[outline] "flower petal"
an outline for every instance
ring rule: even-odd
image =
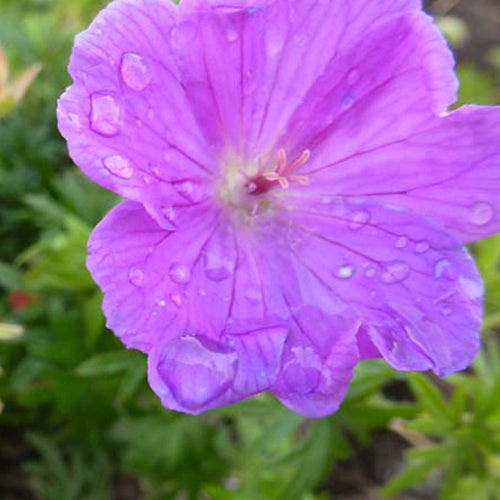
[[[177,53],[183,82],[205,134],[221,149],[232,149],[237,153],[252,158],[275,146],[275,142],[290,121],[295,110],[315,88],[315,84],[326,69],[339,59],[344,61],[342,67],[335,66],[335,71],[343,73],[350,61],[345,61],[345,55],[352,53],[370,30],[395,16],[420,9],[420,2],[412,0],[395,1],[391,0],[352,0],[348,2],[323,0],[267,1],[216,1],[184,0],[180,5],[179,38],[173,50]],[[436,105],[441,110],[454,100],[456,85],[452,73],[452,62],[449,54],[438,61],[445,66],[441,74],[448,74],[436,96]],[[450,88],[446,87],[451,78],[453,82]]]
[[[283,147],[294,157],[306,148],[313,152],[307,168],[311,171],[335,160],[349,156],[369,143],[372,147],[404,138],[419,126],[445,110],[456,98],[457,81],[453,71],[453,58],[442,35],[429,17],[421,12],[415,11],[384,19],[372,26],[359,38],[333,58],[319,77],[287,124]]]
[[[170,2],[158,0],[116,0],[101,11],[88,29],[76,37],[69,68],[74,83],[61,97],[58,104],[58,117],[60,132],[67,139],[71,158],[94,181],[129,199],[142,202],[165,228],[176,224],[162,215],[162,209],[166,213],[177,204],[198,203],[205,198],[214,171],[217,167],[210,147],[200,132],[179,78],[171,48],[170,33],[176,26],[177,7]],[[182,184],[190,183],[191,188],[183,191]]]
[[[90,238],[87,265],[93,277],[104,292],[103,306],[108,326],[126,345],[151,354],[150,365],[151,384],[169,408],[195,413],[238,400],[271,387],[278,375],[284,346],[289,330],[286,320],[289,313],[276,287],[266,285],[264,277],[269,271],[263,263],[258,264],[241,234],[237,240],[231,223],[219,212],[207,213],[187,229],[167,231],[160,227],[138,203],[125,202],[113,209],[97,227]],[[207,380],[196,394],[191,384],[197,384],[196,380]],[[212,379],[207,378],[207,373],[213,368]]]
[[[286,235],[298,265],[309,271],[323,287],[324,293],[333,295],[351,306],[369,329],[359,332],[368,336],[381,354],[396,368],[406,370],[432,370],[441,375],[462,369],[472,361],[478,349],[481,315],[482,283],[472,259],[458,241],[426,221],[411,213],[381,206],[335,199],[325,199],[323,204],[311,204],[309,208],[304,207],[303,200],[298,202]],[[363,357],[368,357],[366,339],[362,339],[360,347]]]
[[[391,141],[387,138],[381,142],[377,137],[347,154],[341,154],[325,167],[310,171],[311,189],[321,193],[368,197],[380,203],[402,206],[430,218],[463,241],[468,242],[488,236],[500,230],[500,199],[498,195],[500,182],[500,111],[497,107],[466,106],[441,117],[430,120],[402,138]],[[398,129],[408,129],[408,124],[399,123],[394,133],[399,134]],[[342,144],[343,137],[334,134],[332,140]],[[410,113],[407,117],[402,117],[401,122],[412,122],[413,118]]]
[[[307,417],[323,417],[336,411],[344,397],[353,375],[353,371],[359,359],[356,337],[360,324],[359,320],[352,320],[348,314],[337,315],[329,314],[310,306],[303,306],[296,309],[293,314],[291,334],[286,344],[280,375],[272,389],[273,393],[289,408]]]

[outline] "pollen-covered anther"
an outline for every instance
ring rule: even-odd
[[[277,183],[283,189],[288,189],[291,182],[296,182],[303,185],[309,185],[309,179],[305,176],[293,175],[297,170],[307,162],[310,157],[310,150],[307,149],[302,152],[299,157],[289,164],[287,164],[287,156],[284,149],[280,149],[277,154],[278,158],[275,170],[271,172],[264,173],[248,185],[252,188],[248,190],[253,194],[260,194],[267,191]]]

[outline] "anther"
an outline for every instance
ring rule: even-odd
[[[249,193],[254,194],[260,194],[268,191],[269,189],[277,184],[283,189],[288,189],[291,182],[296,182],[303,185],[308,185],[310,180],[305,176],[292,175],[310,159],[310,150],[307,149],[302,152],[299,157],[287,165],[287,156],[284,148],[277,151],[277,161],[274,171],[264,173],[250,182],[247,187]]]

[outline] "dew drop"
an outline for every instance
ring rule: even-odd
[[[260,304],[262,300],[262,294],[260,289],[256,287],[252,286],[245,290],[245,298],[252,304],[257,305],[255,304]]]
[[[471,300],[475,300],[480,298],[483,296],[484,290],[483,284],[479,281],[467,278],[462,277],[458,279],[465,293]]]
[[[444,306],[441,311],[444,316],[450,316],[452,314],[453,310],[451,307],[447,306]]]
[[[120,106],[112,95],[103,93],[93,93],[90,98],[91,102],[90,121],[90,126],[92,130],[101,135],[110,137],[118,134],[120,130],[122,110]]]
[[[164,299],[160,299],[156,301],[159,306],[161,307],[165,307],[166,305],[166,301]]]
[[[367,268],[364,273],[365,277],[369,278],[369,279],[373,278],[376,274],[376,268],[371,266]]]
[[[76,131],[80,131],[82,127],[81,121],[79,115],[75,113],[68,113],[67,117],[70,122],[75,130]]]
[[[360,210],[351,215],[348,227],[353,230],[358,230],[364,227],[369,222],[371,217],[369,212],[365,210]]]
[[[195,410],[199,410],[229,389],[236,375],[237,356],[233,349],[203,337],[197,337],[189,335],[168,342],[163,350],[161,360],[157,366],[159,376],[177,402],[184,408]]]
[[[189,43],[195,38],[196,34],[196,27],[193,23],[189,22],[185,22],[173,27],[170,31],[170,40],[172,47],[179,49],[185,46]]]
[[[355,69],[354,69],[350,71],[349,72],[347,76],[347,83],[350,85],[354,85],[359,81],[360,75],[359,71]]]
[[[151,80],[151,70],[148,63],[140,55],[133,53],[124,53],[121,60],[120,71],[123,82],[131,89],[138,91],[144,90]]]
[[[494,210],[492,206],[488,203],[484,202],[478,202],[470,207],[470,212],[469,216],[472,223],[478,226],[482,226],[488,224],[493,218],[494,214]]]
[[[354,274],[355,270],[354,266],[350,265],[346,265],[341,267],[337,270],[336,276],[341,279],[350,279]]]
[[[402,261],[393,261],[386,264],[385,269],[381,276],[381,281],[387,284],[392,284],[399,283],[405,280],[408,276],[410,272],[410,268],[408,264]]]
[[[266,43],[267,53],[270,58],[277,56],[280,53],[284,46],[285,40],[284,32],[276,26],[271,26],[266,32]]]
[[[443,259],[438,261],[435,265],[434,272],[435,277],[438,278],[444,277],[445,275],[449,274],[452,265],[451,262],[445,259]]]
[[[136,267],[131,267],[129,270],[128,274],[128,278],[129,280],[133,285],[137,287],[141,287],[143,284],[144,278],[144,274],[142,270]]]
[[[222,281],[229,278],[233,273],[233,262],[222,254],[214,252],[204,254],[205,269],[205,273],[208,279],[215,281]]]
[[[186,284],[190,282],[191,278],[191,273],[190,269],[186,266],[182,264],[178,263],[172,263],[169,269],[169,275],[172,280],[173,281],[178,284]]]
[[[226,37],[229,42],[234,42],[239,39],[237,38],[239,37],[237,31],[231,28],[227,30]]]
[[[176,293],[170,296],[172,303],[178,308],[180,308],[182,306],[183,300],[181,295]]]
[[[344,97],[341,103],[341,109],[345,111],[349,109],[354,105],[355,101],[354,97],[348,95]]]
[[[430,244],[426,241],[419,241],[421,242],[417,242],[415,246],[415,252],[421,254],[425,253],[429,250],[430,246]]]
[[[409,240],[407,237],[403,236],[402,236],[397,239],[395,244],[396,248],[402,249],[408,246]]]
[[[133,174],[133,170],[128,159],[123,157],[119,155],[115,155],[107,157],[102,161],[106,169],[113,174],[124,179],[130,179]]]
[[[173,182],[172,186],[177,193],[181,196],[188,201],[195,203],[201,200],[202,196],[202,192],[199,185],[188,180],[183,181]]]

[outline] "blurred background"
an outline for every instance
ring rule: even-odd
[[[469,371],[440,380],[424,374],[399,374],[378,361],[365,362],[359,368],[344,405],[336,415],[323,420],[308,420],[291,413],[266,394],[196,418],[165,411],[146,384],[145,358],[141,353],[126,350],[105,327],[100,308],[101,296],[84,267],[88,232],[118,199],[86,180],[69,160],[64,143],[56,130],[55,100],[69,83],[66,67],[74,34],[83,29],[106,1],[100,0],[0,0],[0,293],[0,499],[108,500],[157,499],[240,499],[355,500],[389,498],[401,499],[500,500],[500,235],[472,246],[487,285],[483,351]],[[434,13],[457,55],[461,102],[500,104],[500,0],[435,0],[425,6]]]

